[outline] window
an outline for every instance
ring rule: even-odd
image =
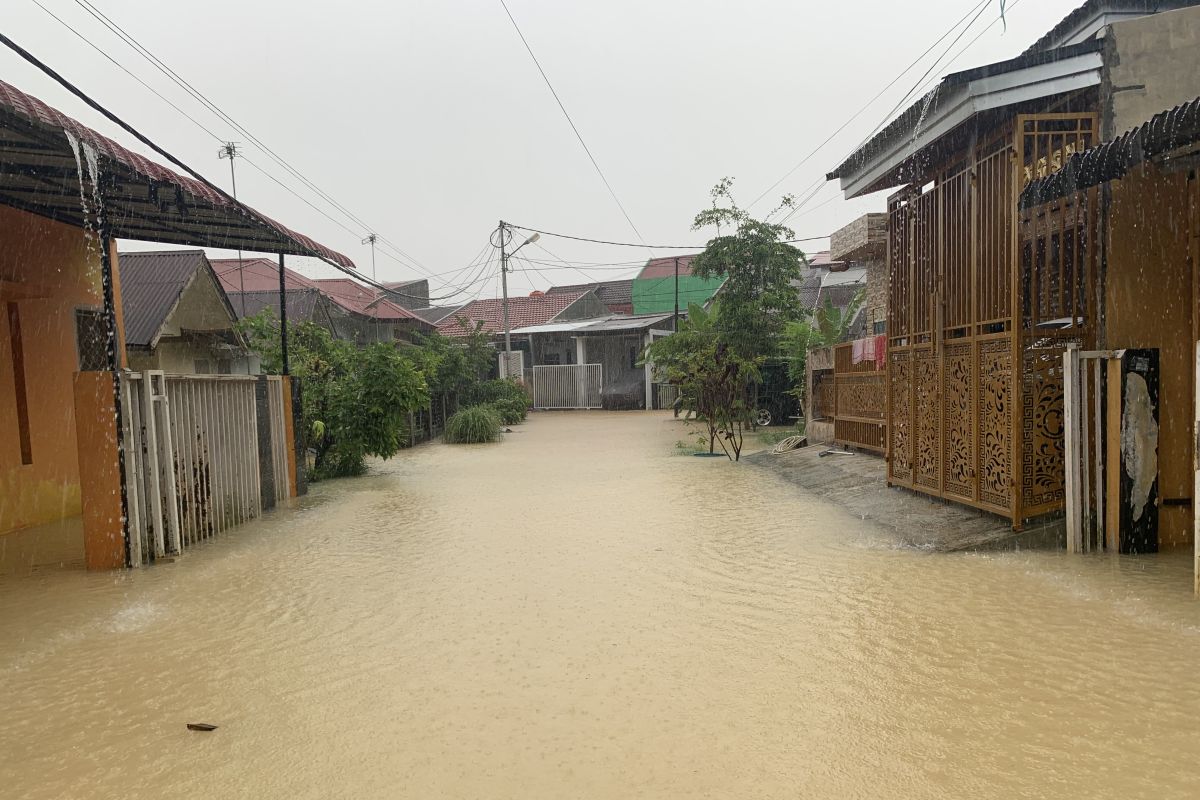
[[[217,364],[217,370],[218,374],[227,375],[232,373],[232,363],[230,359],[218,359]]]
[[[108,333],[106,321],[102,311],[89,309],[78,309],[76,313],[76,329],[80,372],[95,371],[109,370],[108,349]]]
[[[205,374],[209,374],[211,370],[210,363],[207,359],[196,359],[194,362],[194,373],[202,375]]]

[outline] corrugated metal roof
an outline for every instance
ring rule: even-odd
[[[957,105],[960,99],[945,90],[959,86],[969,86],[972,82],[1016,72],[1038,66],[1064,61],[1088,54],[1101,52],[1103,43],[1099,40],[1091,40],[1048,51],[1030,52],[1014,58],[947,75],[929,92],[906,109],[826,175],[826,181],[850,177],[866,167],[874,158],[884,152],[896,138],[911,139],[919,124],[929,130],[948,105]],[[998,88],[987,81],[989,92]]]
[[[227,292],[279,291],[278,261],[264,258],[247,258],[245,259],[215,259],[211,261],[212,266]],[[317,283],[289,268],[285,268],[285,285],[288,290],[301,288],[318,289]]]
[[[582,297],[588,292],[545,294],[529,297],[509,298],[509,314],[510,328],[546,324]],[[483,322],[482,330],[488,333],[498,333],[504,331],[502,300],[497,298],[474,300],[438,324],[439,332],[451,336],[463,336],[464,330],[458,319],[465,318],[472,329],[477,322]]]
[[[514,334],[561,333],[567,332],[582,333],[594,333],[646,329],[671,318],[674,314],[634,315],[612,315],[605,317],[522,327],[511,331]]]
[[[467,304],[442,307],[429,307],[416,309],[412,309],[413,313],[431,324],[436,325],[444,320],[448,317],[466,306]]]
[[[1200,4],[1200,0],[1088,0],[1067,15],[1049,31],[1023,52],[1023,56],[1049,49],[1074,32],[1092,18],[1107,12],[1125,15],[1146,15]]]
[[[135,252],[118,254],[118,263],[126,345],[149,347],[156,345],[161,329],[176,306],[183,292],[199,272],[213,273],[204,252],[200,250],[185,251]],[[230,322],[236,320],[236,315],[220,287],[220,282],[215,283],[230,313]]]
[[[1071,156],[1060,169],[1048,177],[1032,182],[1023,191],[1018,202],[1020,209],[1028,209],[1121,177],[1131,168],[1145,161],[1200,142],[1200,96],[1194,100],[1158,114],[1146,122],[1126,132],[1113,141]]]
[[[289,322],[324,321],[315,319],[322,295],[315,289],[296,288],[287,290],[285,294],[287,311]],[[246,293],[227,292],[231,305],[240,318],[254,315],[269,307],[279,317],[278,291],[255,291]]]
[[[633,279],[624,279],[583,284],[550,287],[546,294],[575,293],[590,290],[594,291],[598,299],[606,306],[615,313],[632,313],[632,291]]]
[[[4,131],[6,161],[22,168],[0,171],[0,184],[8,190],[9,204],[83,228],[85,223],[78,195],[82,184],[78,156],[68,136],[95,152],[101,168],[112,180],[105,188],[106,219],[114,237],[176,244],[319,256],[348,269],[355,264],[347,257],[279,223],[208,184],[177,173],[121,145],[6,82],[0,81],[0,130]]]
[[[673,314],[633,315],[615,315],[611,317],[591,322],[581,330],[584,332],[602,332],[628,330],[639,330],[649,328],[672,318]]]

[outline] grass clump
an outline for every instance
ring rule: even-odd
[[[519,424],[525,420],[528,411],[529,399],[524,387],[510,379],[496,379],[477,383],[466,393],[462,400],[464,406],[490,406],[496,409],[505,425]]]
[[[498,441],[500,437],[502,421],[496,410],[489,406],[480,405],[463,409],[452,415],[447,421],[443,439],[448,443],[481,443]]]

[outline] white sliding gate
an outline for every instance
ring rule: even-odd
[[[121,377],[130,563],[136,567],[156,557],[171,554],[262,514],[255,376],[165,375],[160,371],[124,372]],[[284,434],[282,381],[267,382],[277,498],[288,497]]]
[[[1064,502],[1066,514],[1066,543],[1068,552],[1117,551],[1118,530],[1106,520],[1107,504],[1120,501],[1105,496],[1105,471],[1117,467],[1120,461],[1109,463],[1111,443],[1105,440],[1105,413],[1119,413],[1119,409],[1106,409],[1102,388],[1108,379],[1108,363],[1114,361],[1119,362],[1124,351],[1083,351],[1069,344],[1063,354],[1064,368]]]
[[[594,409],[602,407],[602,391],[603,385],[601,364],[577,364],[573,365],[549,365],[533,367],[533,408],[541,410],[564,409]]]

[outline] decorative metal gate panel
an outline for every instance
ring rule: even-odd
[[[1058,170],[1069,156],[1095,143],[1097,121],[1094,113],[1018,115],[1014,125],[983,138],[888,200],[889,331],[886,422],[889,483],[971,505],[1011,518],[1017,528],[1023,520],[1062,507],[1063,456],[1061,353],[1068,342],[1083,343],[1091,338],[1096,266],[1094,202],[1083,197],[1068,200],[1035,219],[1018,217],[1017,198],[1026,182]]]
[[[546,365],[533,367],[533,407],[540,410],[571,409],[597,409],[602,407],[603,370],[601,364],[578,364],[574,365]]]
[[[862,358],[855,364],[854,353],[856,345],[861,349],[866,342],[875,343],[873,339],[840,344],[834,347],[834,365],[832,385],[835,397],[828,407],[834,419],[834,441],[839,444],[879,453],[884,453],[886,436],[886,367],[881,367],[872,350],[869,358]],[[826,381],[814,390],[826,389],[830,384]]]

